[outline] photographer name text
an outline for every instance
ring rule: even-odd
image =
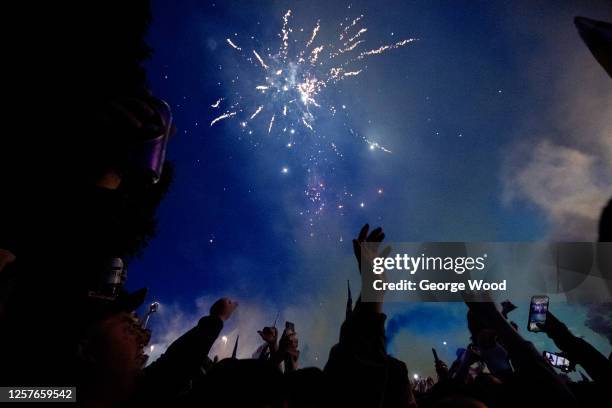
[[[507,287],[507,282],[505,279],[498,282],[488,282],[481,279],[468,280],[467,282],[435,282],[425,279],[414,281],[405,279],[395,282],[386,282],[381,279],[377,279],[372,282],[372,286],[375,291],[425,291],[436,292],[444,291],[454,293],[467,290],[472,291],[506,291]]]

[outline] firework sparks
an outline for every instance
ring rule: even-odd
[[[342,54],[346,52],[349,52],[353,50],[362,43],[364,42],[363,40],[359,40],[351,45],[347,45],[346,48],[342,49],[337,52],[340,54]],[[337,55],[336,53],[335,55]]]
[[[360,70],[356,71],[352,71],[346,72],[342,75],[345,77],[350,76],[354,76],[359,75],[362,71],[363,70]]]
[[[366,143],[368,144],[370,149],[373,150],[377,149],[382,151],[386,153],[392,153],[392,151],[379,144],[380,143],[370,141],[366,139]]]
[[[289,37],[293,30],[289,22],[293,12],[289,10],[282,16],[282,25],[279,35],[281,43],[277,53],[268,55],[265,59],[255,49],[251,50],[258,64],[263,70],[263,81],[254,89],[266,98],[273,98],[263,104],[259,104],[254,113],[245,119],[241,119],[240,123],[248,123],[256,118],[262,110],[274,109],[279,106],[273,114],[268,126],[268,133],[272,132],[272,127],[277,117],[276,113],[282,114],[283,120],[288,121],[287,126],[281,126],[281,129],[294,128],[296,124],[300,124],[310,131],[315,132],[314,123],[316,117],[310,107],[320,108],[319,98],[322,91],[332,84],[344,79],[357,76],[362,73],[363,67],[352,66],[368,57],[378,55],[390,50],[403,47],[416,40],[411,38],[388,44],[354,55],[353,51],[364,42],[363,38],[369,29],[360,25],[364,16],[360,15],[342,27],[338,37],[341,42],[341,47],[330,44],[316,44],[321,27],[320,21],[317,21],[310,35],[301,47],[297,46],[295,58],[291,57]],[[237,112],[227,112],[213,119],[211,126],[222,120],[237,116]],[[252,111],[252,107],[240,105],[250,102],[240,101],[236,104],[238,112]],[[229,38],[225,40],[232,49],[241,52],[242,48]],[[338,50],[321,59],[325,48]],[[332,62],[341,55],[348,55],[345,60],[338,63]],[[222,99],[218,99],[211,107],[218,108]],[[329,107],[328,111],[335,112],[335,108]],[[246,61],[252,61],[248,56]]]
[[[291,28],[289,28],[289,18],[291,15],[291,11],[289,9],[283,17],[283,26],[281,32],[282,43],[280,52],[284,59],[288,58],[287,57],[289,45],[288,41],[289,35]]]
[[[275,114],[273,114],[269,123],[268,132],[269,135],[271,131],[275,120]]]
[[[258,107],[254,113],[250,116],[250,120],[254,119],[262,110],[263,109],[263,105],[262,105]]]
[[[316,63],[318,59],[320,52],[323,50],[324,46],[317,46],[311,53],[311,55],[309,60],[312,66],[313,64],[313,67]]]
[[[363,34],[367,32],[367,28],[361,28],[357,33],[357,34],[350,38],[344,45],[346,46],[350,43],[354,41],[358,38]]]
[[[254,50],[253,49],[253,53],[263,68],[267,70],[269,67],[265,63],[261,56]]]
[[[235,88],[231,95],[226,97],[232,103],[223,113],[212,120],[210,126],[227,119],[236,118],[242,131],[252,134],[262,125],[261,133],[278,136],[284,147],[292,148],[297,145],[306,150],[300,155],[304,159],[303,168],[310,175],[320,175],[309,181],[305,193],[311,203],[316,207],[311,214],[320,214],[326,206],[324,196],[331,192],[322,178],[325,173],[320,166],[329,166],[332,158],[345,158],[338,143],[342,133],[334,139],[315,125],[323,117],[335,117],[337,112],[335,104],[331,104],[323,94],[334,90],[334,85],[343,80],[349,80],[362,74],[367,67],[364,60],[408,45],[416,39],[409,38],[363,51],[363,45],[369,30],[363,26],[363,14],[341,25],[332,43],[324,42],[321,23],[318,19],[309,34],[303,35],[295,33],[291,25],[292,10],[287,10],[282,17],[282,22],[279,34],[280,44],[276,51],[264,46],[252,37],[248,46],[244,40],[238,41],[227,38],[225,43],[251,66],[249,75],[234,75],[231,82],[235,85],[242,76],[249,92],[244,92],[244,88]],[[391,153],[390,149],[355,132],[344,123],[346,130],[371,149]],[[220,97],[210,107],[217,109],[225,99]],[[265,111],[269,119],[259,126],[260,117]],[[347,106],[342,104],[342,112],[348,116]],[[352,197],[345,189],[343,199]],[[295,138],[310,135],[307,140]],[[343,203],[332,208],[345,208]],[[333,156],[327,155],[326,151],[333,152]],[[302,128],[303,133],[295,133]],[[282,172],[289,176],[289,171]]]
[[[388,50],[395,49],[402,47],[412,42],[416,41],[416,39],[412,38],[410,39],[406,39],[390,45],[384,45],[376,49],[375,49],[361,53],[356,59],[362,59],[368,56],[380,54]]]
[[[360,16],[356,18],[352,21],[350,25],[347,25],[343,30],[341,34],[340,32],[339,40],[343,40],[349,31],[351,29],[365,16],[361,15]]]
[[[233,48],[239,51],[243,50],[241,49],[243,48],[238,47],[235,43],[234,44],[230,38],[227,38],[226,40],[229,45]]]
[[[320,20],[318,20],[316,25],[314,29],[313,30],[311,37],[309,40],[306,44],[306,48],[310,47],[315,39],[320,29]]]
[[[211,127],[216,123],[222,120],[232,117],[236,115],[236,112],[227,112],[217,117],[211,121],[210,125]]]

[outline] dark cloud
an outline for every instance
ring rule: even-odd
[[[595,332],[605,337],[612,346],[612,303],[602,303],[588,306],[587,318],[585,322],[585,325]]]

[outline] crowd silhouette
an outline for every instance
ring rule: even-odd
[[[41,145],[27,165],[17,163],[9,174],[3,174],[2,225],[0,232],[0,386],[77,386],[77,403],[90,407],[145,406],[265,407],[427,407],[603,406],[612,384],[612,362],[549,312],[543,330],[566,358],[586,372],[581,381],[574,381],[554,366],[522,334],[509,315],[514,307],[509,301],[501,305],[490,302],[467,303],[466,326],[470,334],[470,343],[458,351],[455,361],[441,361],[435,352],[431,362],[437,377],[417,378],[410,375],[408,365],[387,353],[383,302],[347,301],[346,315],[323,369],[300,366],[299,335],[289,322],[282,331],[275,327],[264,327],[258,332],[264,344],[252,359],[211,359],[208,352],[239,304],[235,299],[219,298],[194,327],[175,340],[159,358],[147,365],[145,351],[152,334],[134,312],[145,300],[146,289],[129,293],[125,288],[128,262],[145,249],[156,228],[155,211],[174,178],[171,165],[164,160],[165,148],[174,131],[169,107],[148,90],[142,64],[151,51],[142,38],[150,19],[147,1],[138,0],[128,5],[110,2],[88,17],[86,27],[80,27],[95,45],[80,55],[78,67],[96,78],[97,86],[82,90],[78,74],[66,80],[75,82],[72,105],[83,105],[80,122],[66,126],[66,143]],[[366,223],[353,241],[357,269],[389,250],[379,247],[386,237],[381,227],[371,230]],[[597,57],[609,69],[609,57],[600,48],[610,51],[611,25],[583,19],[577,21],[585,41],[596,41]],[[599,229],[600,241],[612,241],[612,201],[603,209]],[[79,138],[81,120],[95,123],[86,142]],[[70,52],[78,48],[75,43],[67,43],[61,51]],[[37,181],[52,168],[56,170],[45,182]],[[608,37],[597,36],[597,32],[607,32]]]

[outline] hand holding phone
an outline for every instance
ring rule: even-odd
[[[572,364],[571,364],[570,360],[565,357],[561,354],[544,351],[543,355],[549,362],[553,367],[558,368],[564,372],[568,372],[571,371]]]
[[[549,300],[548,296],[541,295],[541,296],[532,296],[529,312],[528,325],[528,331],[535,332],[539,332],[544,331],[544,326],[546,322],[549,304]]]

